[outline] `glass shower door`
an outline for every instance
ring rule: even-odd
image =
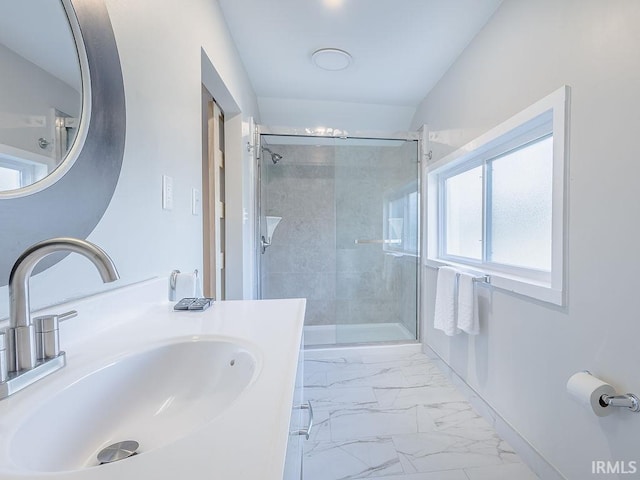
[[[266,299],[287,298],[306,298],[305,331],[305,345],[332,345],[336,343],[335,322],[335,209],[334,205],[335,147],[334,138],[313,138],[278,135],[262,135],[261,140],[262,155],[260,165],[261,178],[260,235],[269,244],[259,255],[261,278],[260,298]],[[281,220],[270,234],[268,227],[269,218]],[[278,154],[281,158],[275,163],[271,154]]]
[[[336,343],[362,343],[417,340],[417,330],[419,251],[419,179],[418,146],[417,141],[389,140],[345,139],[337,141],[335,149],[336,306]]]

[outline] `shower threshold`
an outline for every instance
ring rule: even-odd
[[[403,325],[399,323],[378,323],[374,324],[355,324],[333,325],[313,325],[304,327],[304,347],[327,346],[351,346],[360,344],[381,343],[412,343],[417,341],[414,335]]]

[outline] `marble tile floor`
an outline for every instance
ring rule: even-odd
[[[307,359],[304,366],[305,396],[313,404],[315,425],[304,449],[304,480],[344,480],[348,479],[393,480],[530,480],[538,478],[518,457],[513,450],[471,406],[427,356],[421,353],[370,353],[366,350],[346,349],[333,357],[319,360]]]

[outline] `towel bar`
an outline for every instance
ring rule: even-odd
[[[482,275],[484,276],[480,276],[473,278],[474,283],[475,282],[482,283],[491,284],[491,276],[489,275]]]

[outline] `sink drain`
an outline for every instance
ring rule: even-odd
[[[138,442],[130,440],[115,443],[105,448],[98,453],[97,458],[100,464],[110,463],[127,458],[136,454],[136,451],[139,447]]]

